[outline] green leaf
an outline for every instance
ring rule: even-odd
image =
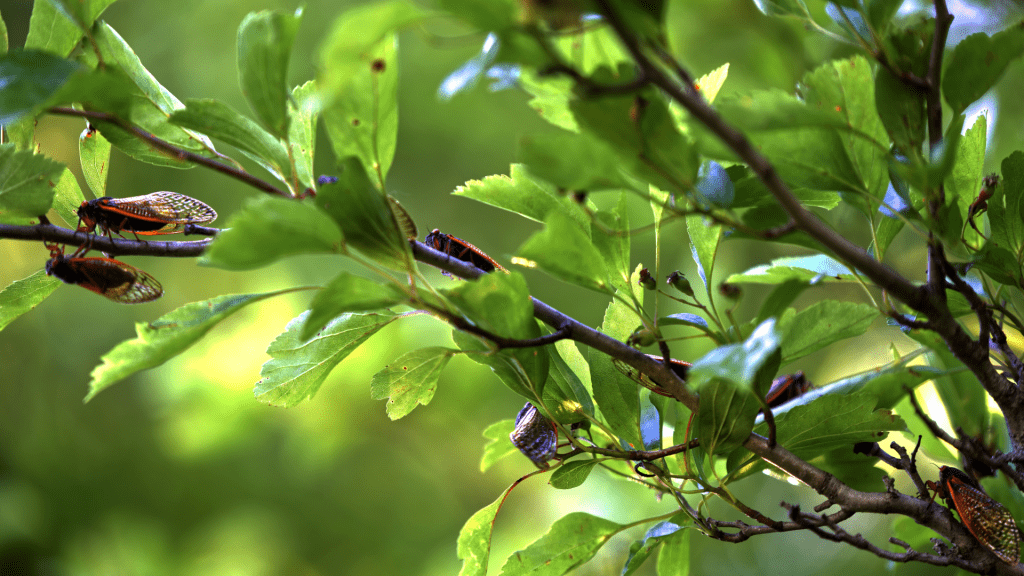
[[[762,303],[756,318],[755,322],[759,323],[771,317],[780,317],[786,310],[810,285],[808,281],[794,279],[782,282],[775,287],[769,295]]]
[[[22,118],[31,117],[43,109],[74,74],[83,68],[78,64],[41,51],[17,49],[0,56],[0,86],[3,86],[3,97],[0,101],[0,125],[6,126]]]
[[[103,96],[118,103],[115,109],[102,108],[115,114],[160,138],[184,149],[209,157],[216,157],[212,143],[206,137],[170,124],[167,118],[176,111],[183,109],[184,105],[149,73],[132,49],[114,29],[101,20],[94,28],[94,40],[104,61],[112,72],[98,71],[100,79],[106,79],[108,85],[116,87]],[[111,143],[135,159],[158,165],[180,168],[193,168],[194,164],[156,150],[132,134],[113,124],[96,121],[95,125]],[[126,92],[121,87],[127,84],[135,87],[140,93]],[[130,107],[127,111],[118,109],[130,97]]]
[[[773,260],[770,264],[757,266],[742,273],[731,275],[725,282],[732,283],[778,284],[793,280],[815,283],[819,281],[844,281],[855,282],[856,278],[847,266],[828,256],[820,255],[799,257],[786,257]]]
[[[511,164],[510,176],[500,175],[487,176],[482,180],[471,180],[458,187],[453,194],[473,199],[483,203],[515,213],[538,222],[544,222],[553,211],[568,212],[555,190],[549,185],[539,181],[521,164]]]
[[[593,459],[576,460],[565,463],[556,469],[550,480],[550,484],[557,489],[571,489],[582,485],[586,480],[595,466],[600,461]]]
[[[290,184],[291,168],[287,150],[279,140],[248,118],[243,116],[220,101],[206,99],[204,100],[188,100],[184,108],[176,111],[168,118],[170,123],[183,128],[193,130],[236,147],[244,154],[286,184]]]
[[[392,305],[405,301],[409,297],[394,284],[377,282],[353,275],[347,272],[342,272],[318,292],[310,305],[310,312],[300,334],[301,340],[306,340],[332,319],[346,312],[356,312],[380,310]]]
[[[65,168],[63,165],[44,156],[27,151],[17,150],[14,144],[9,143],[0,145],[0,213],[11,213],[28,217],[37,217],[48,212],[52,205],[55,186]]]
[[[480,364],[488,366],[501,381],[511,390],[526,399],[533,401],[543,397],[545,383],[536,381],[528,372],[537,372],[532,365],[530,370],[520,361],[520,357],[529,363],[532,359],[522,354],[518,356],[512,354],[511,350],[503,350],[497,353],[479,338],[458,330],[453,330],[452,337],[459,349],[467,353],[468,358]]]
[[[925,137],[926,123],[924,93],[911,87],[893,74],[888,67],[879,66],[875,78],[875,100],[878,114],[889,136],[899,150],[905,153],[920,150]]]
[[[570,132],[579,132],[579,128],[569,106],[573,85],[573,79],[563,76],[540,75],[531,69],[522,69],[517,83],[525,91],[533,96],[528,103],[529,107],[534,110],[545,120],[553,125]]]
[[[0,54],[4,54],[8,51],[9,47],[9,37],[7,27],[0,13]]]
[[[60,280],[46,275],[42,269],[23,279],[14,281],[0,292],[0,330],[2,330],[15,319],[32,309],[45,299],[61,284]]]
[[[718,380],[725,380],[748,390],[753,383],[756,373],[781,344],[781,335],[776,328],[776,322],[773,317],[761,323],[744,343],[727,345],[716,348],[693,363],[688,372],[686,383],[698,391],[706,385]]]
[[[390,420],[396,420],[410,413],[418,404],[427,405],[433,397],[441,373],[449,361],[457,351],[441,347],[430,347],[409,352],[375,375],[371,384],[371,398],[377,400],[388,399],[386,410]]]
[[[65,14],[71,17],[84,29],[90,28],[94,22],[110,4],[116,0],[46,0],[51,2]]]
[[[788,363],[826,347],[838,341],[865,333],[872,323],[880,314],[876,308],[867,304],[827,300],[819,301],[794,315],[787,315],[780,323],[780,329],[784,334],[782,344],[783,363]]]
[[[358,156],[380,190],[384,190],[386,177],[393,160],[397,141],[398,119],[397,89],[398,73],[397,42],[396,36],[388,36],[377,46],[369,49],[362,65],[347,76],[343,91],[323,111],[323,120],[336,157],[340,159],[350,156]],[[342,73],[328,70],[331,75]]]
[[[261,368],[261,380],[256,383],[254,393],[257,400],[276,406],[287,407],[294,406],[315,395],[332,369],[376,332],[399,317],[391,313],[345,314],[331,321],[311,340],[307,341],[300,337],[300,331],[308,315],[308,311],[291,320],[285,330],[268,346],[267,353],[272,357]]]
[[[317,205],[326,211],[341,227],[348,247],[353,247],[382,264],[398,270],[409,270],[413,264],[409,246],[393,213],[392,208],[385,195],[372,184],[360,160],[354,156],[343,160],[339,168],[340,172],[338,182],[320,187],[316,197]]]
[[[525,279],[520,273],[502,274],[486,274],[473,282],[464,282],[442,291],[450,303],[477,325],[499,336],[516,339],[529,339],[541,336],[541,332],[533,315],[533,305]],[[505,351],[518,361],[532,385],[525,386],[540,395],[548,377],[549,356],[529,348],[515,348]],[[528,395],[526,399],[535,399]]]
[[[981,186],[986,148],[987,122],[985,115],[979,115],[974,124],[962,137],[956,151],[956,158],[951,172],[947,178],[945,184],[947,197],[953,197],[958,198],[963,220],[967,220],[969,207],[977,196]],[[978,238],[972,228],[966,228],[965,233],[968,240],[972,240],[971,234],[975,234],[974,239]]]
[[[883,480],[888,477],[887,472],[875,466],[878,457],[853,452],[853,446],[846,445],[827,452],[814,460],[816,466],[828,472],[853,489],[868,492],[877,492],[882,490],[885,485]]]
[[[520,141],[517,157],[529,169],[530,173],[549,182],[559,188],[567,190],[599,190],[628,188],[637,189],[643,188],[638,182],[622,172],[620,156],[607,144],[593,135],[557,131],[535,136],[525,135]],[[586,166],[587,170],[581,170],[580,166]]]
[[[292,290],[282,290],[269,293],[241,295],[224,295],[205,301],[189,303],[167,314],[152,322],[136,324],[137,338],[120,343],[102,357],[103,363],[95,368],[91,375],[90,390],[85,399],[89,401],[104,389],[138,371],[158,366],[187,349],[205,335],[213,326],[248,305]]]
[[[485,472],[498,461],[519,451],[510,441],[510,436],[515,426],[515,419],[507,419],[494,423],[484,430],[483,435],[489,441],[485,444],[480,466],[480,473]]]
[[[686,217],[687,229],[691,245],[691,251],[707,294],[711,299],[713,270],[717,252],[722,236],[723,227],[705,220],[703,216],[697,215],[690,215]]]
[[[694,143],[679,132],[662,95],[652,92],[644,92],[642,105],[638,105],[635,96],[608,96],[598,99],[577,99],[569,104],[581,129],[597,136],[610,146],[619,158],[618,164],[627,168],[631,173],[663,190],[684,193],[690,190],[697,180],[699,161]]]
[[[929,349],[929,365],[952,372],[946,375],[934,379],[934,385],[941,399],[953,430],[961,429],[969,436],[979,437],[989,433],[989,421],[991,417],[988,407],[988,396],[984,388],[975,376],[954,356],[945,342],[934,333],[914,330],[905,334]]]
[[[850,446],[856,442],[877,441],[885,437],[888,432],[903,430],[906,426],[899,417],[888,410],[876,410],[876,398],[866,391],[843,395],[825,395],[810,404],[796,406],[784,414],[776,415],[777,437],[778,443],[801,458],[807,460],[830,450]],[[759,433],[766,433],[766,427],[758,429]]]
[[[214,240],[201,259],[200,264],[233,270],[244,270],[260,268],[288,255],[311,253],[344,253],[344,240],[337,225],[324,211],[309,203],[264,195],[250,199],[229,220],[226,227]]]
[[[316,188],[316,179],[313,172],[313,166],[315,151],[317,118],[319,114],[319,104],[316,92],[316,87],[313,81],[308,82],[295,88],[292,92],[292,100],[289,104],[289,126],[288,143],[295,166],[295,175],[301,185],[306,188]]]
[[[25,49],[37,49],[61,56],[68,56],[83,34],[82,30],[63,10],[59,9],[57,4],[46,1],[33,2],[33,7],[29,25],[29,30],[25,44]]]
[[[989,216],[991,227],[991,242],[997,246],[1017,253],[1024,244],[1024,219],[1021,215],[1024,210],[1024,152],[1015,151],[1001,162],[1002,182],[989,202]],[[1017,268],[1012,268],[1007,272],[1013,272]]]
[[[519,256],[536,263],[538,267],[555,277],[569,283],[601,292],[608,292],[608,271],[603,257],[590,240],[568,216],[562,213],[554,212],[549,217],[544,230],[533,235],[521,246],[518,252]]]
[[[590,223],[592,243],[598,253],[603,256],[610,277],[617,290],[623,290],[630,283],[631,255],[631,236],[629,232],[628,205],[625,191],[618,193],[618,202],[613,208],[593,213],[593,222]]]
[[[551,358],[553,367],[562,374],[585,413],[593,417],[597,417],[596,408],[593,402],[593,389],[589,365],[572,340],[564,339],[554,343],[558,354],[552,353]]]
[[[943,95],[953,111],[954,116],[961,114],[966,108],[992,88],[1002,75],[1009,63],[1019,58],[1024,52],[1024,30],[1019,26],[1011,26],[991,37],[981,32],[973,34],[959,42],[947,59],[942,83]]]
[[[630,547],[628,557],[621,576],[628,576],[636,572],[665,539],[681,532],[681,526],[669,521],[659,523],[648,530],[642,539],[635,541]]]
[[[289,118],[287,112],[288,89],[287,78],[288,63],[293,43],[302,17],[302,7],[291,14],[275,11],[262,11],[248,14],[240,25],[237,38],[237,55],[240,85],[243,93],[257,117],[268,130],[282,138],[287,135]]]
[[[349,81],[370,68],[374,58],[372,54],[379,43],[392,33],[412,25],[425,18],[428,14],[412,3],[402,0],[392,0],[364,5],[348,10],[335,21],[320,51],[320,74],[317,81],[325,102],[329,106],[335,98],[344,97]],[[393,61],[386,64],[392,65]]]
[[[84,196],[76,178],[73,173],[69,169],[65,167],[54,189],[54,195],[53,208],[69,227],[76,227],[78,222],[77,210],[85,200]]]
[[[769,361],[781,344],[780,334],[776,331],[774,318],[763,322],[743,344],[735,344],[719,347],[693,363],[687,377],[687,383],[700,393],[700,406],[696,420],[696,434],[701,440],[701,446],[710,454],[721,453],[742,443],[752,430],[760,402],[751,392],[755,377],[763,365]]]
[[[617,369],[608,355],[592,350],[589,357],[591,379],[594,399],[610,429],[627,445],[632,449],[640,449],[643,445],[639,429],[640,408],[639,401],[639,385]],[[622,302],[620,298],[614,298],[606,310],[600,331],[612,338],[623,341],[631,334],[638,321],[635,311]],[[628,300],[642,298],[641,288],[634,282],[628,288],[633,292],[619,292],[620,296]]]
[[[509,493],[519,482],[515,482],[508,488],[492,503],[475,513],[465,524],[460,531],[457,546],[457,552],[458,558],[463,560],[463,565],[458,576],[487,576],[493,526],[496,515]]]
[[[689,531],[680,530],[665,539],[664,543],[659,552],[657,564],[657,572],[659,576],[690,576],[690,542]]]
[[[110,160],[110,154],[111,144],[98,131],[85,128],[79,138],[79,149],[83,173],[86,182],[96,198],[106,196],[106,183]]]
[[[614,535],[623,529],[622,525],[585,513],[577,512],[568,514],[554,523],[546,534],[523,550],[515,553],[509,557],[502,569],[501,576],[548,575],[561,575],[585,563]]]

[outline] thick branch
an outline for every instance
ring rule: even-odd
[[[617,340],[587,326],[532,297],[535,317],[557,330],[566,330],[569,338],[616,358],[652,378],[675,398],[693,411],[697,409],[697,397],[673,371],[662,363]],[[417,260],[434,266],[461,278],[474,279],[486,273],[471,264],[454,258],[417,241],[410,241],[414,256]]]
[[[41,224],[26,226],[0,224],[0,238],[28,240],[37,240],[43,242],[81,246],[91,242],[91,249],[104,252],[113,256],[124,255],[138,255],[172,257],[193,257],[201,255],[212,240],[208,239],[195,241],[141,241],[108,237],[64,228],[49,224]]]

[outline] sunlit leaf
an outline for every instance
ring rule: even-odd
[[[360,66],[347,76],[343,91],[323,110],[323,122],[336,157],[340,159],[350,156],[358,157],[380,191],[385,189],[386,176],[392,163],[397,142],[398,114],[397,92],[398,78],[397,38],[389,34],[379,45],[368,49]],[[327,70],[328,74],[337,74],[332,67]]]
[[[429,347],[412,351],[401,357],[374,376],[371,385],[371,397],[376,400],[388,399],[386,410],[390,420],[396,420],[410,413],[418,404],[427,405],[433,397],[441,373],[456,351],[448,348],[438,347]]]
[[[404,292],[392,284],[372,281],[343,271],[317,293],[310,305],[310,312],[301,333],[301,339],[307,339],[332,319],[346,312],[356,312],[380,310],[408,299]]]
[[[42,269],[23,279],[14,281],[0,292],[0,330],[2,330],[9,324],[21,315],[31,310],[50,295],[61,284],[60,280],[46,275]]]
[[[183,109],[176,110],[168,119],[171,124],[195,131],[234,146],[274,175],[280,180],[287,182],[291,173],[291,168],[287,150],[281,141],[248,118],[240,114],[222,102],[215,100],[204,99],[202,100],[188,100]]]
[[[460,531],[457,546],[457,554],[459,559],[463,560],[463,565],[458,576],[487,576],[494,520],[501,506],[508,494],[518,483],[518,481],[509,487],[492,503],[475,513],[464,525]]]
[[[873,305],[828,300],[817,302],[792,316],[788,314],[782,318],[780,329],[784,332],[782,347],[783,363],[787,363],[828,346],[840,340],[864,334],[880,313]]]
[[[488,176],[480,180],[471,180],[456,188],[453,194],[470,198],[489,205],[507,210],[538,222],[544,222],[552,211],[564,211],[565,208],[556,192],[551,186],[536,180],[522,164],[512,164],[509,176],[501,175]]]
[[[557,468],[550,479],[550,483],[554,488],[561,489],[569,489],[577,487],[584,483],[599,460],[589,459],[583,460],[576,460],[568,462]]]
[[[313,204],[266,195],[261,195],[251,199],[228,220],[227,227],[214,240],[205,253],[201,264],[234,270],[246,270],[265,266],[285,256],[307,253],[341,253],[344,249],[342,235],[337,224],[326,214]]]
[[[572,220],[564,214],[555,211],[549,218],[544,230],[531,236],[517,252],[520,257],[536,262],[538,267],[563,281],[583,287],[602,292],[608,289],[608,273],[603,256]]]
[[[190,303],[166,314],[153,322],[136,324],[137,338],[120,343],[102,357],[103,363],[93,370],[87,402],[104,389],[136,372],[157,366],[187,349],[205,335],[216,324],[250,304],[291,291],[291,289],[260,294],[218,296],[210,300]]]
[[[585,513],[578,512],[568,514],[555,522],[546,534],[523,550],[514,553],[506,562],[501,571],[501,576],[516,576],[550,574],[563,574],[587,561],[614,535],[623,529],[622,525]]]
[[[256,383],[254,392],[257,400],[278,406],[287,407],[294,406],[316,394],[323,382],[334,367],[356,349],[372,335],[399,317],[391,313],[345,314],[332,320],[309,341],[300,338],[300,332],[309,312],[307,311],[290,321],[285,330],[268,347],[267,352],[272,358],[262,366],[260,381]]]
[[[485,472],[498,461],[519,451],[512,443],[509,438],[515,426],[515,419],[508,419],[496,422],[484,430],[483,435],[488,441],[485,445],[480,465],[480,471]]]
[[[288,130],[287,102],[289,93],[287,81],[288,63],[292,47],[302,15],[302,7],[290,14],[277,11],[262,11],[248,14],[239,27],[237,41],[237,50],[239,78],[243,94],[264,126],[279,137],[284,137]]]
[[[43,51],[18,49],[0,56],[0,84],[3,88],[3,97],[0,101],[0,125],[7,126],[21,118],[33,116],[39,112],[81,66],[74,62],[56,57]]]
[[[10,213],[31,217],[36,217],[46,213],[52,205],[55,187],[65,169],[63,165],[40,154],[34,154],[28,151],[17,150],[13,143],[0,144],[0,213]]]
[[[111,144],[98,131],[87,128],[81,134],[79,138],[79,150],[83,175],[95,198],[106,196],[106,185],[110,162],[110,156]]]

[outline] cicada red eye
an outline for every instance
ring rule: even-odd
[[[528,402],[518,414],[516,418],[514,430],[510,435],[511,442],[538,467],[544,469],[548,468],[547,462],[555,456],[557,444],[557,430],[553,422],[541,413],[533,404]]]
[[[1020,532],[1010,512],[1002,505],[989,497],[973,479],[959,469],[943,466],[940,470],[938,488],[937,492],[946,500],[948,506],[956,510],[963,523],[975,538],[1002,560],[1012,565],[1016,565],[1020,558],[1019,546],[1020,540]]]
[[[806,378],[803,372],[801,371],[794,374],[781,376],[775,379],[770,387],[766,397],[766,401],[769,407],[773,408],[792,400],[804,394],[811,386],[810,382]]]
[[[82,203],[77,212],[81,223],[79,230],[91,232],[98,227],[107,235],[128,232],[138,235],[157,235],[181,232],[186,225],[212,222],[217,216],[216,212],[205,203],[185,195],[163,191],[140,196],[121,198],[102,197]]]
[[[449,234],[441,233],[438,229],[434,230],[425,236],[424,243],[434,249],[444,253],[456,259],[469,263],[486,272],[492,272],[497,269],[506,272],[508,271],[473,245]]]
[[[75,284],[101,295],[115,302],[126,304],[144,303],[157,299],[162,295],[162,287],[151,275],[125,263],[107,258],[82,258],[56,253],[46,264],[46,273],[59,279],[68,284]]]

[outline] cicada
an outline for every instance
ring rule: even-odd
[[[148,302],[159,298],[163,292],[161,285],[151,275],[128,264],[110,258],[80,257],[77,252],[70,256],[64,254],[62,249],[51,247],[51,257],[46,263],[45,268],[47,275],[53,276],[68,284],[75,284],[101,295],[115,302],[126,304],[134,304]]]
[[[939,469],[939,484],[929,483],[946,502],[948,507],[956,510],[963,523],[975,538],[1002,560],[1011,565],[1017,565],[1020,559],[1019,545],[1020,541],[1020,533],[1013,517],[1003,505],[989,497],[975,480],[957,468],[944,466]]]
[[[435,229],[424,237],[424,242],[427,246],[444,253],[459,260],[469,263],[486,272],[492,272],[497,269],[507,273],[506,269],[473,245],[449,234],[443,233]]]
[[[218,216],[211,207],[200,201],[185,195],[164,191],[139,196],[121,198],[103,197],[81,203],[77,213],[80,220],[79,231],[92,232],[98,227],[108,236],[126,231],[137,235],[160,235],[181,232],[189,224],[198,224],[212,222]]]

